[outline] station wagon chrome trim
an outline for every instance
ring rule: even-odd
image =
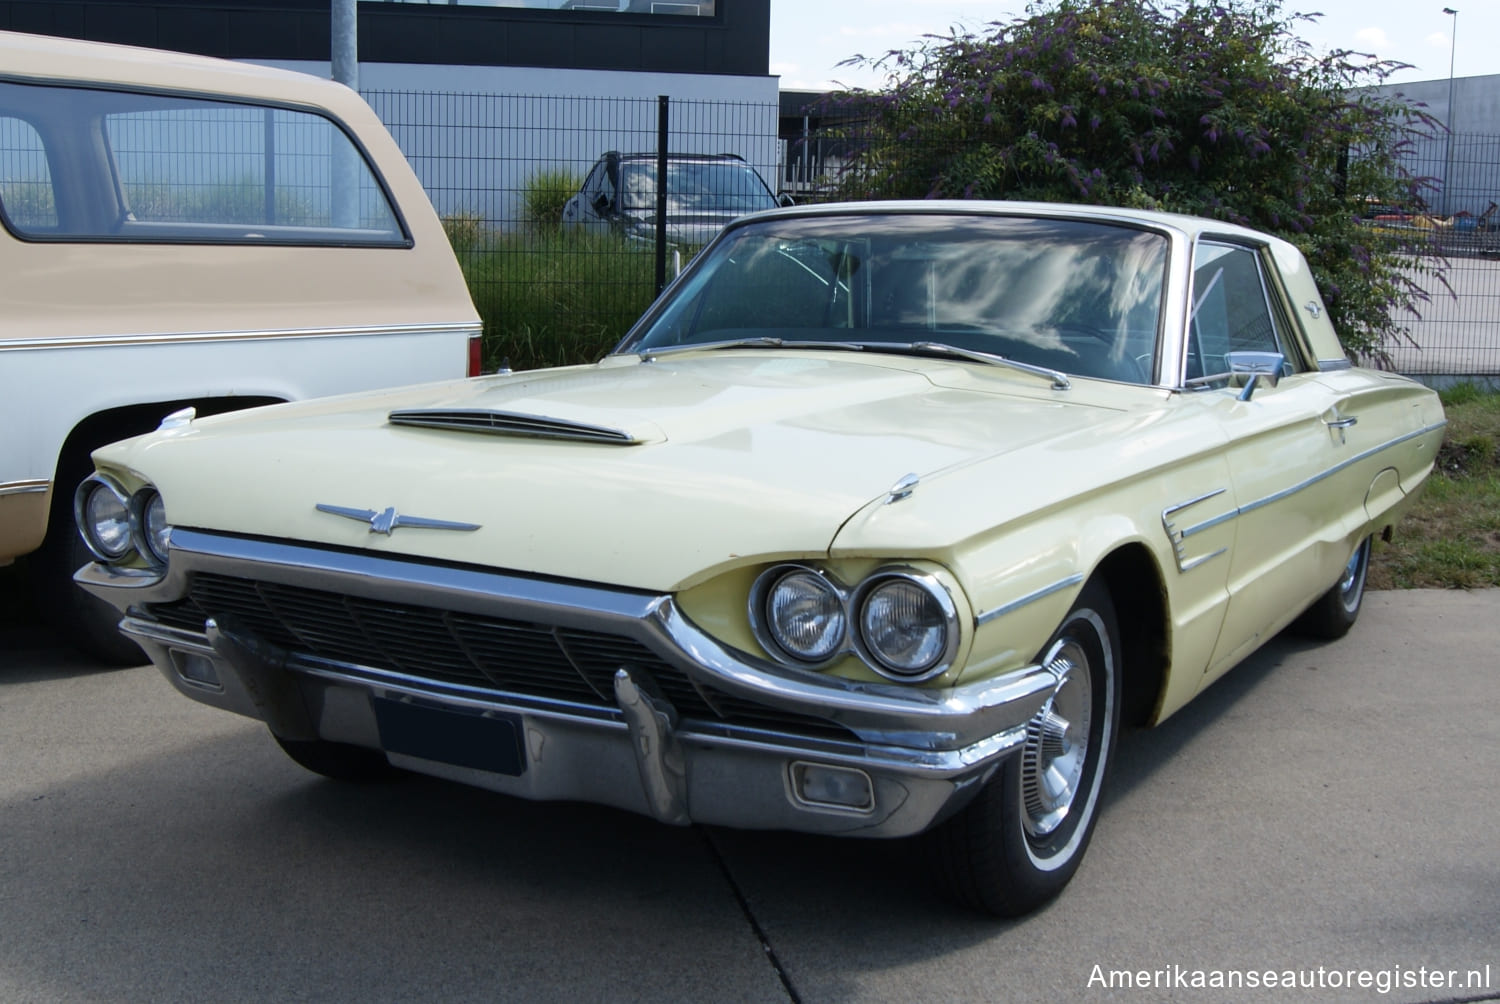
[[[124,346],[181,343],[343,337],[378,335],[427,335],[460,331],[479,333],[482,329],[481,322],[454,322],[437,324],[383,325],[344,327],[182,332],[161,334],[88,335],[54,338],[12,339],[0,340],[0,351],[14,351],[97,348],[103,346]]]
[[[0,496],[29,494],[46,492],[50,487],[50,481],[38,479],[0,484]]]

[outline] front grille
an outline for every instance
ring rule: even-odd
[[[643,672],[656,682],[682,718],[822,738],[852,740],[852,734],[833,722],[765,706],[714,692],[707,701],[685,674],[630,637],[378,600],[200,571],[191,577],[188,595],[178,601],[146,605],[145,614],[165,625],[201,633],[210,618],[231,619],[254,635],[288,651],[340,663],[403,673],[412,677],[467,685],[497,693],[563,700],[578,704],[614,710],[613,675],[622,666]]]

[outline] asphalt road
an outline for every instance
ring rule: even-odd
[[[285,760],[259,726],[179,698],[153,669],[92,670],[40,630],[0,579],[0,1001],[34,1001],[1016,1001],[1047,1000],[1500,1001],[1500,591],[1374,593],[1351,637],[1326,647],[1279,638],[1159,729],[1124,736],[1093,848],[1063,899],[1022,922],[1002,922],[958,910],[931,889],[918,846],[662,826],[624,813],[578,805],[526,803],[423,778],[364,788],[320,780]],[[1313,988],[1197,989],[1176,984],[1236,977],[1313,980]],[[1124,969],[1149,987],[1122,988]]]

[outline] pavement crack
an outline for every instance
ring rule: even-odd
[[[801,997],[749,903],[744,891],[731,870],[726,859],[708,829],[702,826],[695,826],[723,875],[755,937],[759,942],[766,959],[772,968],[792,1004],[802,1004]]]

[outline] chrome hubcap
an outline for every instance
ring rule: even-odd
[[[1357,548],[1346,566],[1338,585],[1339,594],[1345,608],[1351,611],[1357,604],[1362,593],[1365,571],[1369,550],[1369,543],[1367,539]]]
[[[1092,708],[1092,690],[1087,656],[1081,646],[1070,640],[1056,654],[1049,667],[1061,679],[1054,695],[1029,724],[1021,765],[1021,784],[1024,807],[1023,825],[1030,836],[1040,838],[1050,835],[1065,821],[1077,795],[1088,753]]]

